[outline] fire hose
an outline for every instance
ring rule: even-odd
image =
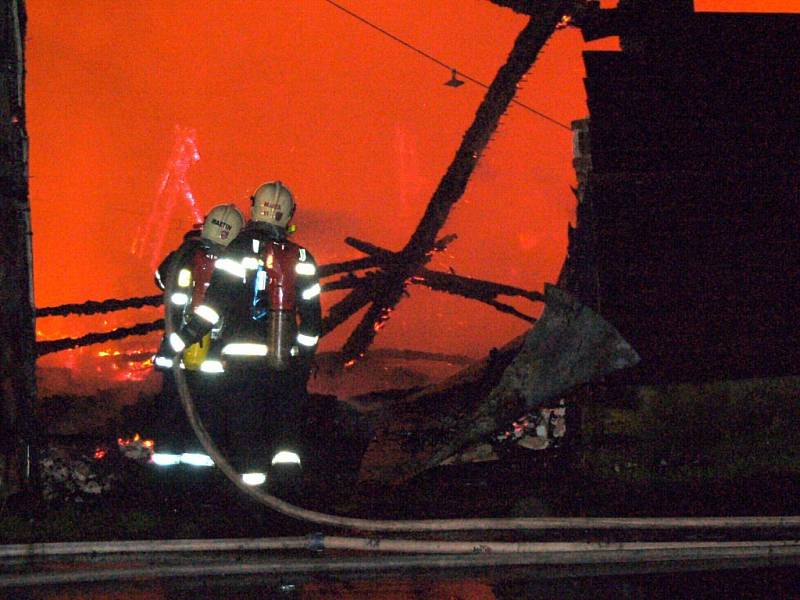
[[[744,528],[785,528],[800,527],[800,516],[702,517],[650,518],[490,518],[401,520],[376,520],[334,515],[299,507],[261,490],[247,485],[219,450],[205,428],[199,417],[183,372],[176,360],[172,370],[175,378],[180,400],[189,422],[198,440],[214,463],[237,488],[264,506],[291,518],[341,529],[378,532],[488,531],[511,530],[523,531],[565,529],[577,530],[683,529],[700,528],[721,529]],[[478,547],[486,544],[480,541],[458,542],[458,552],[464,552],[462,543]],[[167,336],[174,331],[174,325],[168,314],[165,325]],[[448,542],[427,542],[437,544],[438,552],[444,552]],[[176,278],[169,276],[168,289]]]
[[[800,516],[704,517],[640,518],[486,518],[460,519],[388,520],[376,520],[333,515],[298,507],[256,488],[247,485],[214,444],[198,416],[183,371],[178,367],[173,367],[180,399],[185,412],[197,438],[215,464],[235,486],[264,506],[287,516],[312,523],[347,529],[378,532],[419,532],[480,530],[487,531],[510,530],[533,530],[574,529],[585,530],[633,529],[685,529],[698,528],[721,529],[746,528],[751,529],[800,527]],[[477,548],[485,542],[458,542],[460,549],[462,544],[471,544]]]

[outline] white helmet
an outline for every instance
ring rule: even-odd
[[[253,221],[269,223],[278,227],[286,229],[295,211],[296,205],[292,193],[281,181],[274,181],[263,184],[257,188],[251,197],[252,203],[251,217]]]
[[[204,221],[202,232],[202,237],[212,242],[226,246],[237,236],[244,225],[244,218],[240,210],[234,204],[227,204],[214,207],[207,215]]]

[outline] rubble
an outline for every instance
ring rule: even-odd
[[[545,292],[545,310],[541,318],[522,340],[501,352],[496,352],[475,372],[470,370],[432,390],[428,389],[386,408],[361,465],[361,480],[370,485],[398,484],[425,470],[438,465],[467,447],[482,442],[524,415],[551,406],[576,387],[637,363],[639,356],[607,321],[565,292],[553,286],[547,286]]]
[[[51,502],[68,502],[81,503],[97,498],[110,491],[119,476],[108,462],[108,449],[99,448],[90,454],[63,446],[49,445],[41,453],[40,466],[42,493],[44,500]]]

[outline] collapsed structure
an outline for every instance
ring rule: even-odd
[[[610,376],[618,382],[633,383],[781,375],[797,372],[800,247],[795,231],[798,224],[800,73],[794,41],[799,37],[800,17],[787,15],[694,14],[690,0],[664,2],[621,0],[618,9],[576,11],[575,17],[587,40],[619,34],[623,51],[585,53],[590,119],[575,123],[578,217],[559,284],[614,325],[643,359],[639,366]],[[321,275],[346,274],[325,288],[353,290],[331,309],[324,326],[330,330],[366,306],[370,307],[343,350],[345,360],[361,357],[410,282],[480,300],[525,319],[517,310],[496,300],[498,293],[542,300],[537,293],[425,269],[430,255],[452,241],[450,236],[436,240],[451,208],[458,199],[496,122],[513,96],[517,81],[528,69],[570,3],[553,0],[543,5],[532,0],[493,1],[527,14],[544,13],[524,30],[476,116],[474,123],[409,244],[397,254],[352,238],[348,242],[368,256],[329,267]],[[39,351],[75,346],[76,339]],[[358,278],[353,271],[381,267]],[[418,468],[431,464],[421,458]]]
[[[558,315],[559,331],[549,342],[534,344],[541,320],[528,335],[529,359],[517,378],[505,352],[501,375],[492,376],[492,360],[471,380],[474,393],[465,395],[456,380],[447,388],[390,408],[361,466],[365,480],[397,483],[435,464],[509,420],[511,413],[501,407],[524,409],[518,399],[562,383],[593,380],[591,375],[573,379],[575,367],[623,356],[617,369],[595,369],[611,386],[796,375],[800,343],[800,175],[800,56],[794,43],[800,36],[800,15],[695,13],[691,0],[666,2],[622,0],[617,9],[603,9],[591,2],[574,16],[587,41],[612,35],[620,37],[621,51],[584,53],[589,118],[573,123],[578,206],[576,228],[570,228],[568,254],[557,284],[610,323],[638,354],[620,352],[624,345],[598,343],[592,356],[577,357],[584,344],[569,345],[564,335],[572,318]],[[526,14],[536,14],[533,1],[496,2]],[[580,336],[603,323],[592,318],[592,328],[582,324]],[[543,402],[525,402],[526,410]],[[525,392],[525,380],[536,384]]]

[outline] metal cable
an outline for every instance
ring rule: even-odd
[[[447,69],[455,74],[461,75],[465,79],[488,90],[488,85],[480,81],[449,65],[373,23],[349,9],[331,0],[323,0],[341,11],[351,16],[384,35],[410,49],[431,61]],[[570,126],[560,121],[513,98],[511,102],[548,121],[568,131],[572,131]]]

